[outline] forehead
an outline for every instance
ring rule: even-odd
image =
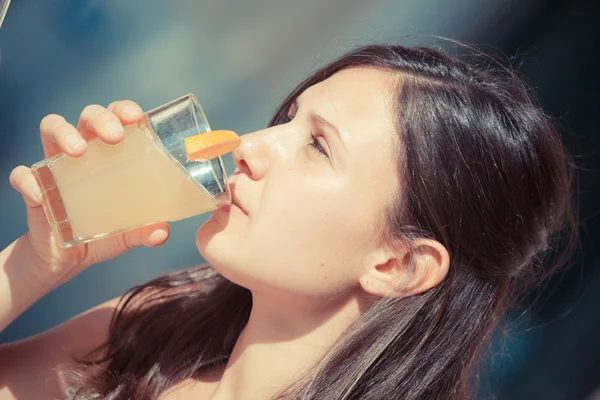
[[[373,68],[353,68],[339,71],[329,78],[310,87],[298,98],[298,102],[309,101],[311,106],[319,108],[321,112],[335,113],[349,123],[355,125],[367,122],[374,123],[373,118],[381,122],[381,128],[387,128],[391,127],[384,122],[390,122],[392,103],[392,91],[394,87],[393,77],[391,73]],[[335,121],[341,123],[344,121]]]
[[[395,171],[394,159],[397,140],[397,134],[394,122],[394,95],[397,79],[392,73],[372,68],[353,68],[340,71],[327,79],[307,89],[298,99],[301,113],[303,108],[318,114],[337,127],[341,134],[351,159],[365,158],[370,160],[370,164],[380,169],[392,166],[391,171]],[[381,162],[386,165],[380,166]]]

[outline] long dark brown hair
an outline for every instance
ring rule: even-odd
[[[509,307],[520,295],[564,264],[576,242],[576,221],[572,207],[572,164],[549,117],[536,105],[522,82],[509,70],[480,68],[431,48],[409,48],[398,45],[372,45],[356,49],[313,73],[296,87],[274,113],[270,126],[284,122],[290,104],[307,88],[348,67],[377,68],[398,76],[394,89],[395,119],[400,146],[397,150],[397,170],[402,183],[395,203],[387,208],[386,240],[410,242],[421,237],[436,239],[447,248],[452,259],[447,277],[432,290],[405,298],[382,297],[352,323],[318,364],[276,397],[282,399],[324,400],[439,399],[466,399],[473,395],[475,366]],[[163,276],[129,290],[113,317],[108,342],[79,362],[80,369],[72,383],[79,388],[76,399],[156,399],[167,387],[227,362],[236,341],[249,318],[252,304],[251,292],[223,278],[208,265]]]

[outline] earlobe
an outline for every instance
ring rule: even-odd
[[[448,271],[450,260],[448,252],[442,244],[432,239],[418,239],[411,242],[411,247],[403,247],[387,254],[384,261],[376,264],[371,267],[360,277],[359,282],[365,292],[380,297],[405,297],[422,293],[436,286],[443,281]]]

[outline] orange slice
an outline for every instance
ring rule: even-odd
[[[187,157],[190,161],[205,160],[209,160],[232,151],[241,144],[241,140],[235,132],[224,130],[218,130],[216,131],[210,131],[185,138],[184,143]]]

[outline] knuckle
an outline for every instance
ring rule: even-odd
[[[91,119],[92,118],[97,114],[103,110],[105,108],[97,104],[93,104],[85,107],[82,111],[80,115],[80,119],[83,120]]]
[[[51,114],[47,115],[41,120],[40,125],[40,130],[42,133],[47,132],[54,126],[65,121],[65,120],[62,116],[55,114]]]
[[[118,120],[117,116],[111,111],[107,110],[102,111],[104,112],[99,113],[98,118],[98,119],[101,123],[105,123],[112,120]]]
[[[126,233],[121,236],[121,247],[128,251],[136,247],[135,244],[132,239],[132,234],[130,233],[129,235]]]
[[[73,126],[67,123],[63,123],[59,125],[54,129],[54,136],[55,136],[62,139],[63,138],[72,133],[75,129]]]
[[[141,113],[142,111],[141,107],[138,104],[131,100],[120,100],[122,101],[117,101],[111,104],[112,107],[108,108],[116,114],[122,115],[124,113],[132,112],[130,111],[138,109]]]
[[[121,104],[125,101],[119,100],[118,101],[114,101],[109,104],[107,108],[108,110],[113,111],[120,109],[122,107]]]
[[[114,113],[105,109],[105,110],[97,114],[94,119],[90,121],[88,126],[92,128],[92,129],[96,131],[103,126],[109,122],[114,121],[120,122]]]

